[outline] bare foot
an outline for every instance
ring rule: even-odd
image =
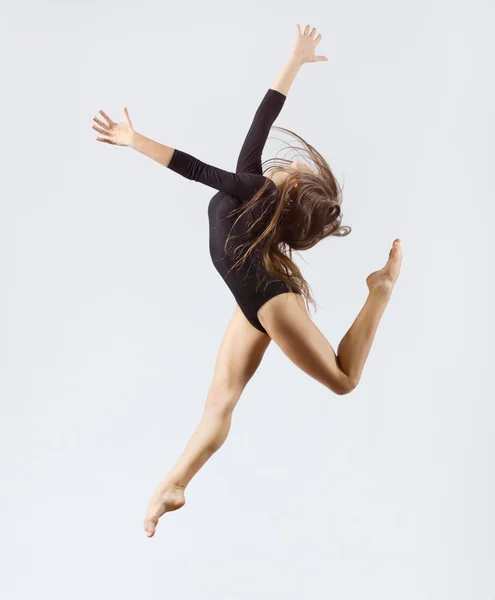
[[[157,490],[151,499],[149,503],[144,522],[144,528],[149,538],[153,536],[160,517],[166,513],[180,509],[185,503],[184,488],[164,481]]]
[[[389,258],[387,264],[382,269],[372,273],[368,276],[366,282],[370,291],[381,291],[391,293],[398,277],[399,276],[402,258],[402,248],[400,240],[396,239],[393,244],[389,254]]]

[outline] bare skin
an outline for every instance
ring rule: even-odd
[[[202,420],[177,464],[157,489],[149,504],[143,525],[149,538],[153,536],[159,520],[165,513],[181,508],[185,502],[184,492],[187,484],[226,439],[230,426],[233,411],[245,386],[256,370],[272,338],[291,361],[309,375],[338,395],[349,394],[358,384],[379,323],[390,298],[400,272],[402,257],[401,241],[395,240],[386,265],[381,269],[369,275],[366,281],[369,289],[368,297],[361,311],[339,345],[337,354],[310,317],[300,296],[292,293],[278,295],[265,303],[258,312],[258,316],[269,335],[260,332],[249,323],[238,307],[228,327],[218,355],[215,375],[207,400]]]
[[[149,503],[144,520],[144,528],[148,538],[153,536],[160,518],[166,513],[177,510],[185,504],[184,491],[191,480],[225,441],[229,432],[234,409],[249,381],[256,371],[272,339],[294,364],[335,393],[341,395],[350,393],[358,384],[378,326],[389,300],[400,271],[402,252],[400,241],[395,240],[386,265],[366,278],[369,294],[361,311],[335,351],[311,318],[300,295],[291,293],[278,295],[265,303],[258,312],[258,317],[268,334],[263,333],[250,324],[238,306],[229,323],[218,353],[213,380],[207,395],[204,411],[200,422],[178,461],[156,490]],[[93,129],[99,133],[98,141],[117,146],[128,146],[165,166],[171,161],[174,149],[145,137],[134,130],[127,109],[124,107],[124,122],[116,123],[102,111],[93,120]],[[296,42],[288,59],[271,87],[286,95],[302,64],[326,61],[327,57],[316,55],[316,48],[322,36],[307,24],[304,33],[297,24]],[[279,186],[292,170],[311,170],[304,162],[295,159],[288,167],[266,173]]]
[[[268,301],[258,312],[258,317],[270,336],[294,364],[338,395],[349,394],[358,384],[379,323],[392,294],[393,289],[399,275],[402,258],[402,246],[399,240],[395,240],[391,249],[388,261],[384,267],[368,276],[367,281],[369,292],[365,303],[351,327],[341,341],[336,354],[328,341],[312,320],[300,295],[294,294],[283,294]]]
[[[145,531],[149,537],[153,536],[159,518],[166,512],[177,510],[185,504],[184,492],[185,488],[192,478],[213,454],[224,442],[229,432],[233,411],[245,387],[257,369],[270,342],[271,338],[251,325],[237,305],[235,311],[228,325],[217,357],[213,380],[207,395],[203,416],[196,430],[176,465],[157,489],[149,504],[144,523]]]

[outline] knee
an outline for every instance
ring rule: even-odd
[[[338,395],[346,395],[352,392],[357,386],[359,382],[359,379],[354,378],[347,376],[340,381],[339,381],[338,385],[333,387],[332,391]]]
[[[226,415],[231,414],[235,407],[239,398],[239,395],[234,388],[225,381],[218,381],[214,380],[212,383],[208,392],[205,404],[205,410],[209,413],[216,413],[222,415]]]

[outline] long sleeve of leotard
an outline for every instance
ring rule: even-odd
[[[269,87],[255,114],[250,128],[244,142],[239,155],[236,168],[236,172],[246,172],[262,174],[262,152],[269,134],[272,126],[279,114],[285,102],[286,96],[282,93]]]
[[[259,188],[263,182],[261,166],[261,154],[270,130],[284,103],[286,96],[278,91],[269,88],[266,93],[255,115],[251,126],[241,150],[237,165],[236,172],[227,171],[206,163],[191,155],[179,149],[175,149],[169,164],[168,168],[188,179],[196,181],[235,197],[245,200],[250,198]]]
[[[188,179],[198,182],[223,192],[228,195],[236,197],[244,201],[250,199],[262,185],[265,178],[256,174],[248,173],[240,173],[230,172],[208,164],[189,154],[178,149],[174,149],[168,168]]]

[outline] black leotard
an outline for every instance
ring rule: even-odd
[[[284,282],[269,275],[264,268],[258,254],[248,258],[242,267],[231,269],[233,262],[232,256],[226,255],[224,248],[227,237],[245,232],[251,222],[250,217],[245,215],[232,227],[238,215],[230,215],[231,211],[248,201],[263,185],[267,179],[262,173],[262,152],[270,131],[271,127],[281,110],[286,98],[284,94],[269,87],[256,112],[238,159],[235,172],[226,171],[205,163],[185,152],[175,149],[168,168],[185,177],[219,190],[211,199],[208,209],[210,229],[210,254],[214,265],[232,292],[240,308],[250,323],[260,331],[267,333],[258,318],[257,312],[264,303],[276,295],[291,291]],[[270,186],[277,187],[270,179]]]

